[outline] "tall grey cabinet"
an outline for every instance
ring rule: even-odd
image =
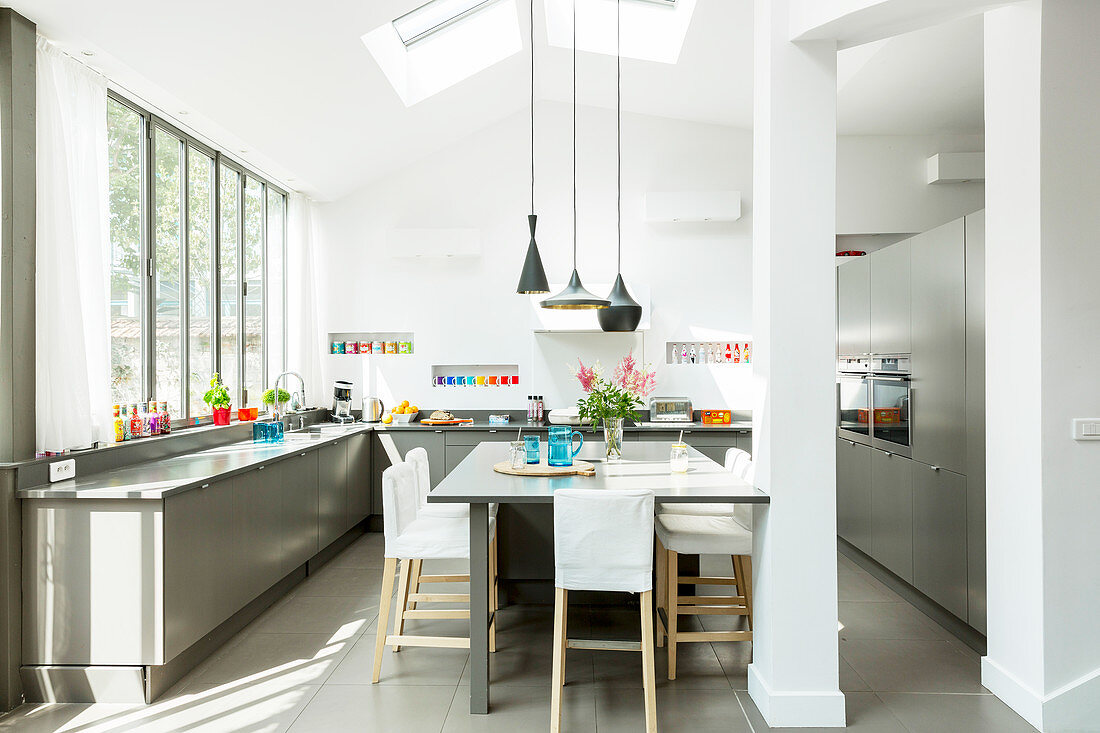
[[[911,353],[911,459],[837,437],[837,534],[977,631],[985,633],[984,212],[977,212],[861,258],[838,264],[838,354]]]

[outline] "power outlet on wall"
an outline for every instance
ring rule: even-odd
[[[76,472],[75,459],[66,460],[54,462],[49,465],[49,479],[50,483],[75,478]]]

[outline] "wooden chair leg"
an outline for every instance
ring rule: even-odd
[[[656,647],[663,647],[665,643],[665,626],[661,620],[659,611],[664,609],[667,616],[667,551],[659,539],[655,539],[656,555],[656,571],[657,577],[656,588],[657,628]]]
[[[409,559],[402,559],[400,566],[400,574],[393,634],[400,637],[403,633],[405,617],[405,613],[408,603],[409,589],[413,560]],[[401,650],[401,646],[395,644],[392,649],[395,653]]]
[[[418,594],[420,591],[420,579],[422,571],[423,560],[419,559],[413,560],[410,582],[410,594]],[[418,607],[416,600],[408,602],[407,606],[408,610],[414,610]]]
[[[676,651],[677,639],[679,582],[678,561],[678,553],[670,550],[667,553],[667,612],[668,624],[667,629],[668,641],[668,680],[676,680]]]
[[[389,618],[389,613],[392,597],[397,560],[393,558],[386,558],[383,571],[383,580],[380,595],[379,615],[376,624],[376,638],[372,679],[372,683],[377,683],[379,679]]]
[[[488,586],[490,595],[489,602],[489,608],[493,618],[492,622],[489,629],[489,650],[492,654],[496,652],[496,621],[495,614],[498,608],[497,579],[497,549],[496,538],[495,536],[490,544],[489,569],[489,579]]]
[[[562,691],[565,681],[565,660],[567,633],[567,621],[568,591],[561,588],[555,588],[554,648],[553,654],[550,729],[552,733],[560,733],[562,714]]]
[[[654,634],[653,621],[653,604],[652,591],[646,591],[641,594],[640,600],[641,614],[641,641],[643,661],[643,679],[646,725],[646,733],[657,733],[655,690],[655,670],[653,638]]]
[[[744,587],[742,587],[741,581],[738,582],[738,589],[745,598],[749,630],[753,630],[753,602],[752,579],[752,558],[748,554],[740,557],[741,572],[743,576]]]

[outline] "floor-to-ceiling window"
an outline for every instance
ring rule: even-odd
[[[200,418],[210,413],[202,399],[214,371],[220,374],[236,406],[261,406],[262,393],[285,363],[284,287],[286,192],[211,147],[113,93],[108,104],[111,260],[111,380],[113,401],[125,404],[164,400],[175,418]]]

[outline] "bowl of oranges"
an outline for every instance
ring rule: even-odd
[[[393,422],[400,424],[407,424],[415,421],[419,412],[419,407],[415,405],[411,405],[408,400],[404,400],[397,406],[391,409],[391,413],[393,417]]]

